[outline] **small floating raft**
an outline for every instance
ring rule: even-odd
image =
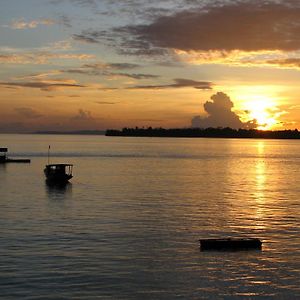
[[[25,159],[9,158],[7,156],[8,148],[2,148],[4,147],[0,148],[0,164],[9,163],[29,163],[32,161],[29,159]]]
[[[261,250],[262,246],[262,243],[260,239],[256,238],[224,238],[222,239],[200,239],[200,249],[203,250]]]
[[[12,158],[8,158],[3,162],[8,163],[29,163],[32,161],[29,159],[18,159]]]

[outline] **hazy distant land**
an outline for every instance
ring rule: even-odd
[[[196,128],[176,128],[172,129],[156,128],[148,127],[150,128],[124,128],[121,130],[107,130],[105,136],[116,136],[139,137],[173,137],[208,138],[212,137],[217,138],[250,138],[273,139],[300,139],[300,133],[297,129],[293,130],[282,130],[274,131],[268,130],[246,129],[233,129],[228,127],[224,128],[208,128],[204,129]]]
[[[105,131],[97,130],[78,130],[74,131],[37,131],[33,133],[36,134],[49,134],[66,135],[105,135],[106,132]]]

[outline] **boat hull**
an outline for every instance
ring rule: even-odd
[[[49,174],[47,175],[45,171],[46,180],[47,182],[60,183],[66,183],[74,176],[70,175],[66,175],[68,174],[62,175],[55,175]]]
[[[257,250],[261,250],[262,246],[262,242],[257,238],[225,238],[223,239],[203,239],[199,240],[200,242],[200,249],[203,250],[252,250],[250,249]]]

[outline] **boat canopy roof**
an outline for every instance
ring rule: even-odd
[[[45,166],[48,167],[52,167],[52,166],[56,167],[57,165],[57,167],[62,166],[73,166],[73,164],[64,164],[60,163],[58,164],[49,164]]]

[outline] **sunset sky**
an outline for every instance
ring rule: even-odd
[[[0,0],[0,7],[0,132],[30,132],[38,130],[66,130],[119,128],[136,126],[157,127],[224,126],[265,129],[300,129],[300,1],[226,0],[121,0]]]

